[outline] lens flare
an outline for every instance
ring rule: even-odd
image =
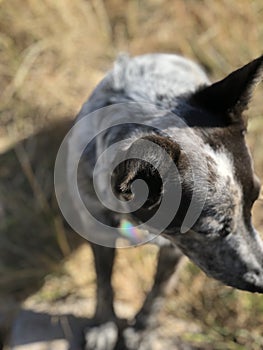
[[[145,239],[148,234],[149,236],[149,232],[145,230],[141,230],[137,228],[129,221],[125,219],[122,219],[120,223],[120,227],[118,229],[119,233],[124,237],[128,239],[133,243],[135,244],[140,242]]]

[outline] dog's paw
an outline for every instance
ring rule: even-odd
[[[123,338],[127,349],[132,350],[136,350],[141,349],[141,345],[143,341],[145,333],[146,332],[136,330],[136,329],[132,327],[127,327],[123,332]]]
[[[109,322],[96,327],[94,327],[88,328],[85,332],[85,350],[112,350],[115,348],[118,338],[118,329],[117,325],[113,322]]]

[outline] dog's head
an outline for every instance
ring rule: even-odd
[[[250,155],[245,141],[246,127],[246,120],[243,114],[248,105],[254,85],[261,79],[263,68],[263,57],[260,57],[215,84],[203,87],[190,96],[182,97],[183,107],[175,111],[186,123],[189,128],[167,130],[169,136],[152,132],[139,137],[127,150],[127,160],[121,163],[116,170],[114,177],[114,187],[118,196],[125,200],[133,198],[132,185],[134,180],[141,179],[147,183],[149,190],[148,198],[140,209],[133,212],[132,217],[139,222],[147,221],[159,208],[165,193],[173,193],[174,186],[180,188],[182,195],[174,216],[162,233],[177,244],[181,250],[208,274],[226,284],[241,289],[263,293],[263,245],[251,222],[251,209],[260,192],[260,183],[254,172]],[[200,209],[200,214],[188,228],[182,231],[182,225],[187,226],[186,217],[189,213],[189,207]],[[176,166],[177,173],[160,151],[165,151]],[[170,196],[169,206],[177,199]],[[161,177],[158,169],[162,169]]]

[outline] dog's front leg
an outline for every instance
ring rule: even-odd
[[[93,252],[97,283],[96,298],[97,302],[94,318],[94,325],[85,330],[86,350],[110,350],[114,349],[118,339],[118,333],[117,318],[114,311],[113,302],[114,295],[111,283],[112,271],[115,254],[115,249],[101,246],[94,244],[90,244]]]
[[[168,245],[162,246],[159,251],[158,261],[157,268],[153,285],[151,290],[147,296],[142,307],[135,317],[136,322],[134,327],[137,329],[143,329],[151,325],[154,320],[154,316],[160,309],[162,305],[163,297],[165,293],[167,284],[177,268],[181,259],[182,255],[181,251],[175,246],[168,243]]]
[[[113,304],[113,300],[114,296],[113,289],[111,283],[112,272],[115,255],[115,249],[101,246],[94,244],[90,244],[93,252],[97,283],[96,297],[97,301],[95,315],[95,320],[97,320],[101,323],[115,318],[115,314]]]
[[[156,314],[160,309],[163,304],[163,297],[166,291],[167,284],[177,268],[178,268],[182,255],[181,251],[175,246],[168,243],[160,248],[155,279],[151,290],[148,294],[141,309],[139,311],[135,317],[134,325],[128,328],[124,331],[125,341],[128,349],[140,349],[146,347],[140,342],[144,343],[144,338],[150,341],[150,337],[144,337],[147,333],[148,329],[152,328],[156,322]],[[151,348],[150,343],[148,348]]]

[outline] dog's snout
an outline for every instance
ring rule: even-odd
[[[252,292],[257,292],[262,293],[263,291],[263,265],[261,269],[257,268],[254,270],[245,274],[244,277],[244,279],[247,284],[245,285],[244,289],[248,290]]]
[[[232,285],[235,287],[253,292],[263,293],[263,247],[257,231],[256,232],[252,226],[252,230],[248,232],[249,231],[242,230],[234,235],[231,244],[231,249],[233,249],[236,255],[237,260],[236,267],[237,270],[236,273],[239,277]],[[242,271],[242,273],[238,273]]]
[[[263,293],[263,246],[258,234],[253,228],[249,232],[243,223],[236,231],[231,233],[224,237],[215,234],[209,236],[190,231],[176,242],[184,253],[190,257],[199,267],[209,275],[219,280],[225,284],[239,289],[254,292]]]

